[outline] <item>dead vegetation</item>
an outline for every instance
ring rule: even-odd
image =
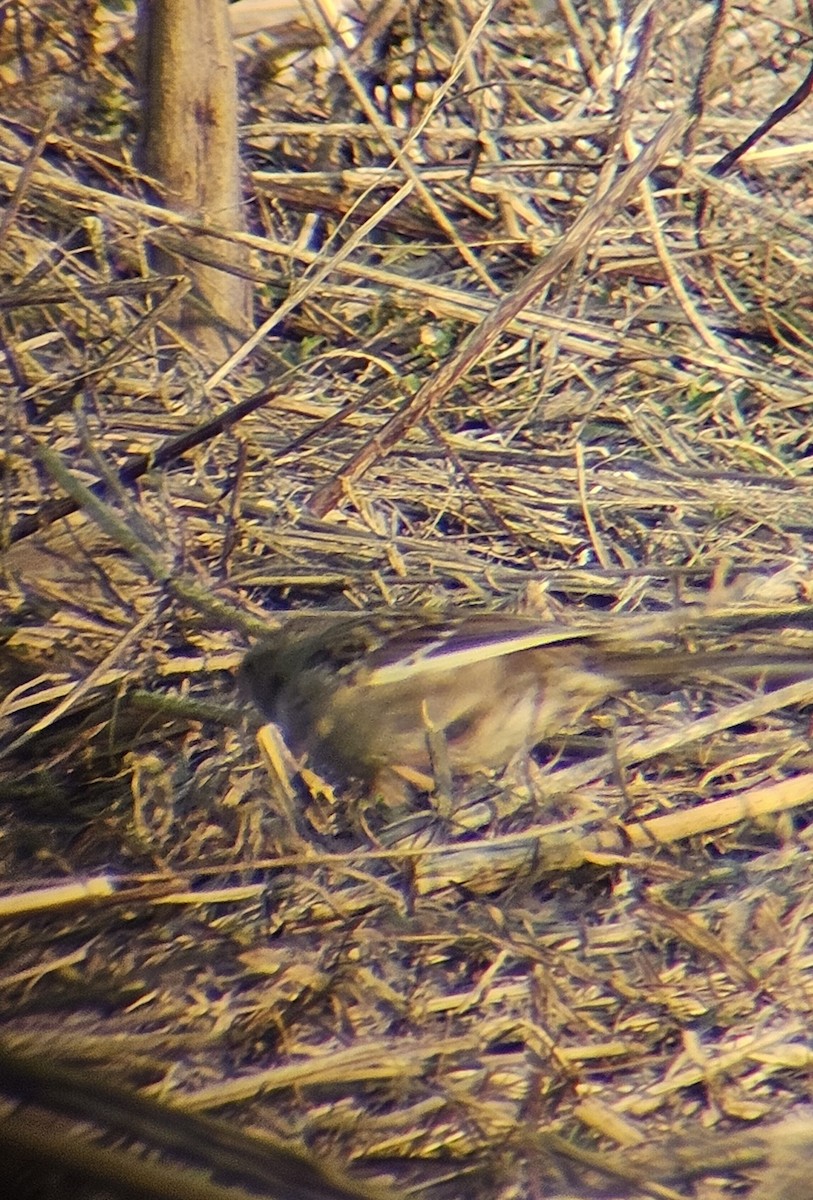
[[[793,95],[810,72],[810,14],[805,4],[700,6],[676,0],[621,18],[615,4],[360,3],[349,15],[344,42],[306,53],[262,35],[241,44],[250,259],[260,333],[224,364],[205,364],[164,318],[186,283],[151,270],[151,251],[183,252],[185,221],[155,207],[130,163],[136,131],[129,10],[53,2],[5,5],[0,18],[4,118],[0,123],[0,335],[4,398],[1,770],[3,899],[0,931],[4,1172],[15,1196],[289,1195],[566,1196],[807,1196],[811,1054],[810,684],[713,683],[627,697],[541,751],[523,779],[478,781],[453,803],[392,815],[361,796],[337,796],[269,775],[230,680],[253,635],[292,609],[521,604],[532,584],[558,619],[578,623],[651,615],[660,638],[678,601],[698,617],[684,642],[803,649],[811,642],[811,173],[806,110],[791,111],[736,161],[723,159]],[[321,8],[306,5],[312,28],[329,41]]]

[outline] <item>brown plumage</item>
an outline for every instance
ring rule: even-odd
[[[611,623],[612,637],[597,630],[581,631],[509,613],[439,616],[423,613],[386,613],[290,622],[246,655],[240,677],[263,716],[277,724],[294,754],[307,754],[313,766],[332,780],[358,779],[386,791],[393,777],[431,784],[440,756],[452,775],[503,767],[604,700],[644,680],[685,679],[709,674],[806,673],[806,666],[793,656],[719,651],[711,654],[667,649],[629,650],[618,637],[618,625]]]

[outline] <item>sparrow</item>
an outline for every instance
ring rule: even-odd
[[[423,612],[381,612],[286,623],[247,654],[239,671],[241,682],[264,718],[276,724],[293,754],[307,757],[314,768],[332,783],[358,779],[375,791],[387,794],[398,780],[431,792],[439,773],[451,777],[502,768],[574,722],[589,709],[643,681],[700,677],[712,671],[737,674],[776,670],[804,675],[797,656],[719,651],[710,654],[684,650],[630,648],[630,640],[597,628],[580,629],[504,612],[445,616]]]

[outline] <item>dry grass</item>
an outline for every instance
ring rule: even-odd
[[[794,91],[809,70],[810,12],[801,2],[729,5],[715,33],[709,8],[670,0],[625,34],[613,5],[360,4],[355,50],[279,58],[266,38],[242,45],[246,167],[252,172],[250,245],[262,334],[226,364],[202,364],[163,322],[169,297],[186,285],[149,272],[150,247],[183,243],[184,222],[153,206],[129,163],[135,131],[129,25],[98,25],[94,4],[5,5],[0,23],[0,160],[5,532],[0,766],[5,894],[0,916],[4,1173],[14,1195],[110,1196],[364,1195],[711,1197],[740,1195],[763,1173],[753,1196],[806,1197],[810,1133],[811,914],[809,682],[769,692],[724,681],[610,703],[515,780],[481,780],[455,802],[398,814],[269,775],[230,684],[250,637],[290,609],[518,604],[531,583],[562,621],[619,623],[650,613],[659,638],[677,599],[692,604],[695,645],[810,646],[811,572],[811,170],[805,111],[792,113],[722,176],[712,169]],[[692,102],[700,121],[677,117],[642,166],[639,150]]]

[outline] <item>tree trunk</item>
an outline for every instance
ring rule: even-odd
[[[142,128],[138,156],[139,166],[157,182],[162,204],[220,231],[243,231],[238,155],[236,68],[226,0],[139,0],[137,29],[142,97]],[[250,329],[251,285],[236,272],[247,263],[246,249],[204,234],[162,235],[161,248],[156,251],[156,267],[169,273],[188,275],[193,285],[174,316],[180,334],[214,358],[233,348]]]

